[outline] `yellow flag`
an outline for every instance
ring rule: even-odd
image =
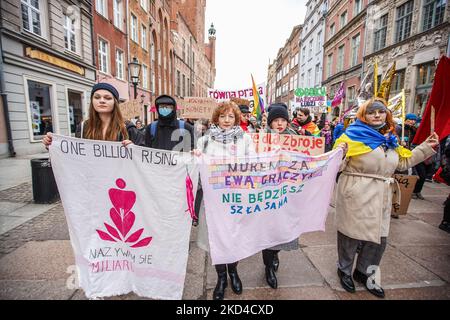
[[[396,64],[395,61],[389,69],[388,69],[383,78],[377,93],[376,97],[384,98],[382,99],[388,100],[389,98],[391,86],[395,74],[396,68]]]
[[[378,67],[377,60],[375,57],[374,72],[373,76],[374,78],[374,96],[377,96],[378,88]]]

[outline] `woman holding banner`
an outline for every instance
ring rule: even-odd
[[[373,98],[361,105],[356,115],[357,120],[347,128],[344,134],[337,140],[336,144],[344,142],[348,144],[348,153],[341,167],[341,173],[337,187],[336,205],[338,261],[338,274],[342,287],[349,292],[355,292],[355,288],[352,278],[352,270],[358,246],[360,250],[353,275],[355,280],[365,285],[366,289],[377,297],[383,298],[385,294],[381,286],[375,282],[374,276],[384,252],[389,231],[393,192],[393,188],[398,188],[398,184],[392,176],[396,170],[404,171],[434,154],[434,148],[438,146],[438,137],[435,132],[423,143],[411,152],[399,145],[399,140],[395,133],[395,122],[385,100],[378,98]]]
[[[123,145],[128,145],[132,143],[138,144],[142,138],[142,134],[138,131],[134,125],[126,127],[119,106],[119,93],[113,86],[107,83],[98,83],[93,86],[91,93],[89,113],[89,119],[81,123],[77,128],[76,133],[76,137],[80,138],[107,141],[122,141]],[[52,144],[52,133],[49,131],[42,141],[46,148]],[[131,141],[128,137],[135,137],[137,141]]]
[[[203,153],[217,157],[240,157],[251,154],[255,152],[252,140],[249,135],[244,135],[244,132],[240,126],[241,118],[241,113],[238,106],[235,103],[227,101],[219,104],[213,113],[212,120],[212,124],[206,135],[199,139],[197,145],[198,149],[194,150],[194,154],[198,156]],[[232,290],[237,294],[242,294],[242,284],[237,271],[238,261],[230,264],[220,264],[215,266],[218,277],[217,283],[213,293],[213,300],[223,300],[225,289],[228,285],[227,278],[227,270],[230,277]],[[201,248],[209,252],[208,235],[205,214],[200,214],[199,221],[199,227],[197,244]]]

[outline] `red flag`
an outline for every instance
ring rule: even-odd
[[[419,127],[415,136],[413,143],[418,144],[422,143],[431,133],[431,108],[434,107],[435,111],[435,131],[439,136],[440,141],[450,134],[450,57],[442,56],[437,67],[434,81],[430,97],[429,99]]]

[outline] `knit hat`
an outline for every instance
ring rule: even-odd
[[[418,120],[418,116],[417,115],[412,113],[408,113],[407,115],[406,113],[405,120],[412,120],[416,121]]]
[[[157,107],[161,104],[171,105],[175,107],[177,105],[176,100],[172,97],[168,95],[161,95],[156,98],[155,103],[156,107]]]
[[[241,113],[250,113],[249,107],[245,105],[239,105],[239,110],[240,108]]]
[[[101,90],[106,90],[110,92],[118,102],[119,100],[119,93],[115,87],[108,83],[98,83],[94,85],[91,92],[91,99],[92,97],[96,91]]]
[[[270,105],[268,109],[269,113],[267,121],[269,126],[271,125],[271,122],[277,118],[283,118],[287,120],[289,123],[289,117],[287,107],[285,104],[279,103],[281,104],[276,104]]]

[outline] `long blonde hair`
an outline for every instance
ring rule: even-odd
[[[112,116],[111,121],[107,129],[105,136],[103,136],[102,123],[101,119],[98,113],[95,109],[92,101],[93,97],[91,97],[89,112],[89,117],[84,126],[85,130],[85,134],[83,131],[83,137],[87,139],[97,140],[112,141],[118,141],[119,133],[123,134],[122,135],[122,140],[128,139],[128,135],[123,118],[122,114],[121,114],[118,101],[114,97],[114,107],[112,111]]]

